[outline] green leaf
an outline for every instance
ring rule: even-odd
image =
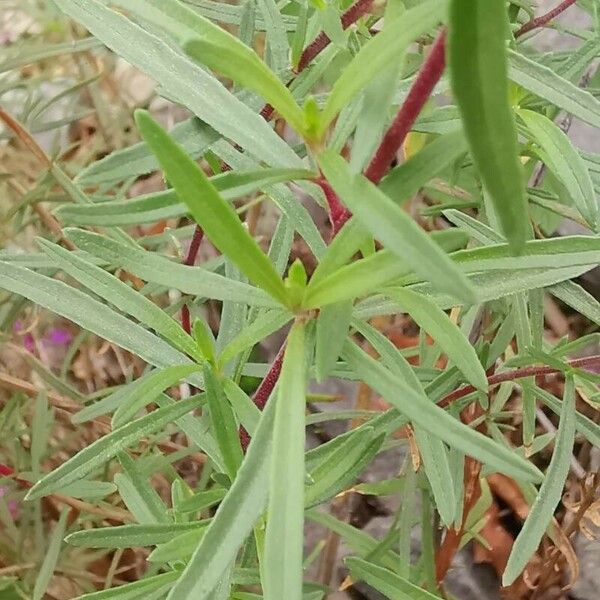
[[[173,521],[168,514],[165,506],[155,489],[151,487],[147,479],[139,469],[138,464],[131,459],[125,452],[119,454],[119,460],[125,473],[116,473],[114,480],[124,504],[140,524],[167,523]]]
[[[595,127],[600,127],[600,101],[589,92],[578,87],[549,68],[540,64],[521,54],[509,49],[508,53],[509,59],[509,78],[520,86]]]
[[[198,318],[193,322],[192,333],[202,357],[211,364],[215,364],[215,340],[212,332],[208,324],[203,319]]]
[[[166,592],[172,587],[173,583],[179,576],[179,571],[169,571],[169,572],[142,579],[138,581],[120,586],[116,588],[108,589],[78,596],[77,600],[138,600],[163,597]]]
[[[298,133],[302,134],[304,130],[304,115],[288,88],[284,86],[274,73],[267,67],[253,51],[231,35],[230,37],[235,43],[224,41],[218,45],[209,40],[197,39],[191,39],[185,43],[184,47],[187,54],[195,60],[228,77],[240,86],[254,91],[275,108]]]
[[[117,490],[116,486],[110,482],[83,480],[84,481],[75,482],[58,490],[60,494],[90,501],[98,501],[113,493]]]
[[[185,532],[179,535],[166,542],[159,544],[148,556],[147,561],[151,563],[156,563],[161,564],[183,560],[187,561],[193,553],[200,542],[205,533],[205,528]]]
[[[356,557],[347,557],[344,562],[349,569],[355,581],[359,580],[363,581],[384,595],[391,600],[439,600],[440,597],[420,588],[412,583],[408,580],[385,568]]]
[[[352,172],[360,172],[365,168],[377,149],[394,108],[394,101],[399,81],[406,61],[399,58],[392,62],[373,80],[368,84],[361,98],[361,110],[357,121],[352,143],[350,164]],[[395,27],[395,18],[402,15],[405,8],[403,3],[397,2],[387,2],[383,16],[383,27]],[[333,5],[329,5],[327,10],[335,13],[335,18],[340,29],[340,19]],[[345,47],[347,42],[342,38]]]
[[[423,466],[434,496],[441,519],[448,527],[453,521],[457,500],[454,493],[454,485],[449,462],[448,452],[442,441],[417,425],[414,429],[419,450],[423,460]],[[372,326],[356,319],[352,322],[356,328],[375,349],[388,369],[398,375],[415,393],[419,393],[425,401],[429,402],[425,391],[419,379],[406,359],[390,340]]]
[[[132,225],[155,222],[165,219],[188,215],[188,208],[179,198],[173,189],[140,196],[132,199],[102,202],[91,204],[67,204],[58,208],[55,213],[65,225],[105,226]],[[275,183],[311,178],[316,175],[309,170],[269,168],[251,171],[229,171],[210,178],[211,183],[221,192],[224,199],[233,200]]]
[[[333,86],[322,113],[321,124],[321,132],[324,132],[340,111],[371,81],[388,67],[390,63],[400,61],[403,54],[411,43],[420,36],[427,32],[443,19],[446,8],[447,1],[429,0],[405,12],[367,42],[344,70]]]
[[[176,585],[169,594],[168,600],[209,600],[222,575],[231,564],[252,528],[266,506],[268,493],[269,477],[269,458],[271,453],[273,420],[276,406],[275,395],[271,397],[262,414],[259,425],[251,441],[243,462],[229,491],[219,506],[210,525]]]
[[[478,0],[452,0],[451,4],[448,46],[452,87],[475,164],[487,189],[505,235],[514,251],[519,253],[529,234],[529,220],[527,212],[523,171],[518,156],[517,134],[513,113],[509,104],[509,89],[507,75],[506,41],[507,23],[506,4],[504,0],[489,0],[483,4]]]
[[[409,419],[436,437],[444,441],[452,448],[456,448],[508,475],[529,481],[540,481],[543,475],[537,468],[509,449],[500,446],[491,439],[463,424],[448,413],[412,390],[404,381],[390,372],[352,343],[348,342],[343,355],[362,380],[379,393]]]
[[[571,281],[566,281],[553,286],[548,289],[551,294],[561,300],[587,318],[598,325],[600,325],[600,304],[598,300],[577,284]]]
[[[146,112],[138,111],[136,115],[136,121],[143,137],[155,153],[167,178],[171,183],[180,197],[188,206],[192,215],[218,249],[235,263],[248,278],[285,305],[287,301],[287,294],[282,281],[272,264],[243,226],[232,207],[225,202],[200,168],[168,135]]]
[[[89,548],[107,549],[124,548],[132,548],[148,546],[152,546],[169,541],[180,534],[205,528],[209,525],[210,521],[205,520],[186,523],[148,524],[133,524],[105,527],[78,531],[67,536],[65,541],[70,545]]]
[[[327,179],[346,205],[350,208],[357,219],[380,241],[418,274],[444,291],[452,294],[468,303],[475,299],[473,289],[466,277],[451,260],[402,209],[361,175],[351,175],[345,160],[329,152],[320,157],[320,164]]]
[[[59,246],[41,238],[36,239],[46,254],[50,256],[57,266],[91,291],[151,328],[182,351],[195,358],[201,358],[192,338],[186,333],[176,321],[148,299],[117,278],[73,253]]]
[[[507,586],[514,582],[527,565],[529,560],[536,550],[546,530],[550,526],[555,510],[561,499],[571,460],[575,434],[576,414],[575,401],[576,397],[573,376],[567,376],[560,421],[555,441],[554,452],[541,486],[525,522],[513,546],[502,580],[503,586]]]
[[[39,305],[52,311],[70,320],[84,328],[136,354],[151,364],[158,366],[169,366],[175,364],[190,364],[189,359],[158,337],[88,295],[61,282],[12,264],[0,262],[0,287],[25,297]]]
[[[157,254],[112,240],[98,234],[78,229],[65,228],[65,235],[79,247],[92,255],[103,257],[112,264],[120,266],[129,272],[149,282],[180,290],[186,293],[223,301],[231,301],[272,308],[281,306],[263,291],[254,287],[211,272],[201,267],[193,267],[180,264]]]
[[[279,600],[284,597],[289,600],[300,600],[302,596],[304,522],[304,480],[305,412],[306,408],[305,391],[305,370],[304,325],[296,323],[289,334],[279,382],[273,437],[273,450],[271,455],[269,501],[268,505],[262,582],[265,600]]]
[[[260,420],[261,411],[247,394],[235,383],[229,379],[224,380],[224,391],[236,414],[241,424],[252,438]]]
[[[242,87],[256,92],[276,108],[293,127],[300,127],[297,131],[302,131],[302,113],[290,92],[250,47],[224,29],[216,25],[196,11],[176,0],[118,0],[117,3],[131,10],[144,21],[149,21],[165,29],[177,37],[192,58],[231,79]],[[272,6],[266,6],[263,0],[260,5],[270,42],[275,42],[280,56],[283,47],[287,64],[287,41],[285,27],[282,17],[272,0]],[[275,71],[282,70],[277,65]]]
[[[143,523],[138,514],[140,511],[144,516],[146,523],[167,523],[172,522],[172,518],[168,513],[165,505],[158,493],[151,485],[145,474],[140,471],[139,462],[134,461],[126,452],[121,452],[118,457],[124,472],[115,474],[115,482],[119,488],[119,492],[125,504],[139,522]],[[126,486],[130,489],[129,498],[135,502],[135,510],[124,496],[123,491]]]
[[[317,509],[311,509],[307,511],[307,516],[310,520],[323,526],[338,534],[351,549],[361,557],[368,556],[377,551],[380,542],[363,531],[347,523],[336,518],[328,512],[324,512]],[[397,569],[400,563],[400,559],[399,555],[391,550],[388,550],[377,558],[380,563],[390,569]]]
[[[591,419],[578,412],[576,414],[576,428],[593,446],[600,447],[600,426]],[[545,390],[536,386],[535,391],[538,398],[559,417],[562,411],[562,403],[556,397]]]
[[[220,502],[225,496],[228,491],[224,488],[214,488],[209,490],[197,493],[181,502],[177,508],[178,512],[199,512]]]
[[[465,135],[461,129],[441,136],[437,138],[404,163],[392,169],[382,180],[379,187],[385,194],[397,203],[401,203],[410,198],[422,187],[449,167],[468,150]]]
[[[594,230],[598,225],[598,206],[592,180],[584,162],[573,146],[566,134],[555,124],[545,116],[528,110],[519,110],[518,113],[540,148],[539,155],[546,165],[552,171],[565,187],[580,212]]]
[[[225,394],[222,383],[211,366],[205,363],[204,368],[204,378],[212,429],[225,465],[227,472],[232,482],[242,461],[243,456],[239,438],[238,429],[233,411]]]
[[[178,383],[193,373],[199,371],[202,367],[198,365],[175,365],[175,366],[153,371],[136,386],[131,393],[120,398],[120,403],[113,416],[112,421],[112,426],[113,430],[123,426],[132,420],[142,408],[154,401],[164,390],[169,388]]]
[[[300,161],[291,149],[271,128],[262,118],[228,91],[216,78],[195,64],[173,46],[169,37],[165,35],[162,39],[138,26],[123,15],[109,8],[98,0],[56,0],[57,6],[67,14],[80,22],[94,35],[120,56],[156,81],[175,98],[217,131],[246,149],[259,159],[273,165],[286,166],[298,165]]]
[[[311,484],[306,486],[305,495],[305,506],[310,507],[325,502],[353,483],[356,478],[370,463],[379,451],[385,439],[385,435],[375,435],[372,428],[366,427],[347,439],[328,455],[311,470],[310,475],[312,480]]]
[[[430,485],[442,523],[449,528],[455,520],[457,501],[448,450],[441,440],[419,426],[415,426],[414,431],[415,438],[422,461],[426,477]]]
[[[369,240],[370,235],[355,218],[350,218],[333,239],[330,245],[321,258],[310,280],[313,286],[335,272],[347,263],[361,247],[365,243]]]
[[[75,183],[83,187],[97,185],[106,183],[115,184],[128,178],[150,173],[158,169],[158,162],[145,142],[141,142],[122,149],[116,150],[99,160],[92,163],[78,173],[75,179]],[[169,135],[176,141],[194,158],[201,156],[220,136],[215,130],[195,117],[193,117],[179,123],[169,130]],[[68,204],[64,209],[71,208]]]
[[[274,0],[257,0],[257,6],[264,20],[268,50],[270,58],[270,63],[277,74],[281,76],[288,67],[290,50],[283,15],[280,8]]]
[[[93,50],[101,46],[100,42],[92,37],[88,37],[81,39],[52,44],[40,44],[39,46],[29,47],[25,46],[21,47],[15,57],[3,60],[0,64],[0,73],[1,73],[34,63],[43,60],[67,54],[73,54]]]
[[[488,387],[486,374],[473,347],[461,331],[442,310],[426,297],[418,294],[408,289],[396,289],[384,292],[399,305],[413,318],[416,323],[430,335],[465,376],[468,382],[480,390],[487,391]]]
[[[219,357],[221,364],[225,363],[239,354],[244,351],[251,348],[266,337],[279,330],[284,326],[292,319],[293,315],[287,311],[276,310],[268,310],[258,316],[251,324],[246,327],[224,347]]]
[[[193,397],[181,401],[171,406],[159,409],[97,440],[79,452],[73,457],[62,464],[35,484],[27,494],[26,499],[33,500],[48,495],[56,490],[85,477],[115,457],[118,453],[139,441],[143,437],[160,430],[169,423],[179,418],[197,407],[199,401]]]
[[[370,294],[388,284],[410,274],[410,267],[395,254],[387,250],[382,250],[363,259],[360,259],[340,268],[327,277],[312,277],[303,305],[308,308],[316,308]],[[430,239],[443,249],[449,251],[464,245],[465,239],[454,229],[430,233]],[[342,256],[335,257],[328,252],[327,258],[332,257],[326,268],[328,271],[341,261]],[[345,247],[341,248],[342,252],[354,245],[356,240]],[[335,241],[330,248],[333,254]],[[324,274],[323,270],[317,274]],[[454,303],[461,303],[457,299]]]
[[[45,551],[44,559],[39,569],[35,582],[33,593],[33,600],[42,600],[55,571],[58,561],[61,547],[67,525],[67,520],[71,510],[67,507],[64,507],[61,513],[58,521],[54,528],[47,547]]]
[[[315,364],[317,381],[322,382],[333,369],[347,337],[353,308],[353,301],[345,301],[324,307],[320,310],[317,318],[316,333]]]

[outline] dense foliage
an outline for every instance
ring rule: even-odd
[[[1,253],[2,322],[7,331],[31,304],[62,317],[141,360],[144,373],[100,394],[75,391],[65,375],[45,370],[45,385],[71,399],[72,422],[78,427],[101,423],[102,433],[69,458],[40,441],[49,433],[53,397],[40,392],[30,433],[32,464],[5,465],[3,475],[18,473],[24,505],[41,507],[42,498],[68,498],[77,515],[63,510],[35,578],[7,581],[29,597],[42,598],[63,549],[88,548],[120,557],[129,548],[149,547],[146,572],[140,580],[101,591],[77,579],[84,598],[196,600],[317,600],[329,593],[328,581],[312,578],[311,563],[332,547],[306,543],[306,523],[319,523],[349,546],[347,586],[363,581],[390,598],[445,598],[444,579],[458,551],[471,539],[489,545],[484,531],[493,501],[489,481],[499,474],[515,488],[526,506],[523,525],[500,572],[503,586],[517,585],[532,556],[540,581],[560,558],[553,545],[569,558],[569,538],[554,517],[572,468],[574,445],[600,446],[600,429],[595,420],[599,357],[577,358],[599,340],[600,304],[574,280],[600,263],[599,213],[600,157],[577,150],[565,132],[570,117],[600,127],[600,107],[589,66],[600,50],[596,1],[578,2],[597,21],[572,52],[537,53],[534,36],[572,3],[535,19],[530,0],[359,0],[355,2],[247,0],[238,5],[201,0],[54,0],[56,23],[71,23],[74,41],[35,52],[25,49],[3,65],[6,73],[59,53],[119,56],[158,83],[160,96],[190,111],[186,119],[167,129],[140,105],[134,120],[141,139],[81,165],[46,154],[30,134],[34,109],[0,112],[7,131],[42,165],[37,196],[22,202],[12,216],[20,223],[40,218],[37,250]],[[324,509],[355,494],[402,499],[393,524],[383,540],[376,539]],[[329,392],[317,395],[313,383],[349,381],[383,399],[379,404],[321,411],[319,401],[336,400]],[[550,299],[589,320],[574,337],[559,337],[544,330],[544,306]],[[395,477],[375,482],[360,481],[378,455],[400,446],[408,449]],[[382,324],[395,319],[418,331],[414,345],[400,347]],[[344,426],[308,450],[306,432],[335,420]],[[131,187],[159,170],[165,189],[135,195]],[[257,349],[277,332],[285,342],[268,363]],[[198,455],[197,477],[186,476],[176,462]],[[554,236],[565,218],[579,225],[581,235]],[[49,210],[36,204],[58,188],[61,194]],[[170,483],[170,496],[152,484],[157,472]],[[419,556],[411,555],[411,531],[419,526]],[[540,428],[539,416],[555,418],[556,430]],[[269,214],[269,225],[257,232],[256,217]],[[199,259],[199,248],[209,248],[207,262]],[[168,442],[185,440],[171,455]]]

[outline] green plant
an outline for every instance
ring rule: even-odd
[[[577,431],[597,446],[600,428],[576,408],[576,390],[595,390],[600,356],[573,360],[573,353],[596,338],[553,342],[544,338],[544,296],[550,294],[600,325],[600,304],[572,280],[600,263],[596,196],[599,159],[577,151],[553,120],[561,109],[594,126],[600,126],[600,103],[594,94],[576,85],[598,45],[596,34],[569,56],[537,56],[523,38],[574,3],[565,1],[550,17],[527,21],[530,3],[499,0],[391,0],[385,5],[363,0],[354,3],[247,1],[242,5],[172,0],[53,0],[57,7],[109,48],[157,81],[163,95],[196,115],[167,131],[144,109],[134,114],[142,142],[116,151],[72,174],[39,148],[23,126],[3,110],[0,115],[9,129],[32,149],[49,176],[68,196],[45,221],[55,239],[38,238],[39,253],[0,256],[0,287],[10,292],[4,323],[11,323],[25,298],[136,355],[149,366],[145,374],[100,399],[88,397],[73,421],[80,423],[111,414],[111,430],[42,477],[34,468],[26,502],[68,492],[78,485],[99,486],[118,462],[113,484],[135,522],[77,530],[62,513],[35,597],[42,595],[66,529],[68,545],[107,550],[152,546],[146,577],[126,585],[84,594],[85,598],[251,599],[324,598],[328,586],[305,580],[304,519],[320,522],[347,541],[354,554],[346,563],[354,581],[363,580],[391,598],[442,598],[443,580],[458,549],[481,532],[491,500],[484,492],[486,476],[497,472],[512,479],[531,508],[502,578],[508,586],[521,575],[545,534],[558,544],[553,516],[565,486]],[[414,448],[396,481],[408,507],[417,493],[421,496],[423,549],[416,565],[409,565],[413,515],[404,508],[386,539],[379,541],[316,509],[351,487],[380,451],[401,443],[393,435],[404,427]],[[383,412],[333,411],[325,419],[362,421],[318,447],[306,451],[308,382],[332,378],[359,381],[385,399],[390,407]],[[196,490],[172,467],[159,445],[180,431],[188,438],[184,456],[198,450],[207,458]],[[251,207],[233,203],[258,192],[260,203],[275,206],[278,220],[267,251],[239,216]],[[373,317],[408,314],[421,333],[411,357],[369,323]],[[551,440],[535,428],[538,402],[561,416],[548,468],[534,456]],[[152,237],[138,237],[128,227],[190,216],[196,225]],[[126,201],[126,190],[136,179],[159,169],[169,188]],[[251,361],[257,343],[283,328],[287,337],[271,365]],[[423,228],[404,206],[419,190],[427,200],[426,215],[447,228]],[[329,218],[330,230],[324,237],[294,190],[312,197]],[[566,381],[562,401],[541,387],[536,375],[563,374]],[[588,227],[587,235],[549,238],[564,216]],[[170,508],[149,482],[154,467],[167,473],[171,484]],[[290,256],[295,235],[309,248],[317,267]],[[219,259],[195,267],[204,238],[218,251]],[[171,240],[192,237],[182,262],[170,254]],[[221,308],[216,340],[202,308]],[[248,374],[263,380],[250,396],[241,386]],[[520,420],[520,449],[504,434]],[[190,397],[177,399],[168,391],[185,383]],[[443,537],[434,549],[432,524],[439,519]],[[446,93],[455,103],[437,107],[432,97]],[[164,303],[169,289],[183,293],[181,301]],[[282,138],[270,124],[274,117],[288,129]],[[257,39],[266,40],[262,57],[253,49]],[[375,34],[370,27],[383,15],[383,28]],[[596,3],[580,3],[595,16]],[[402,148],[408,160],[394,164]]]

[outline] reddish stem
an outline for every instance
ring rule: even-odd
[[[193,266],[195,263],[203,237],[203,229],[198,225],[196,225],[194,232],[184,263],[187,266]],[[181,319],[183,328],[189,335],[191,332],[191,323],[190,312],[188,307],[185,303],[181,310]]]
[[[487,379],[490,386],[499,384],[508,381],[513,381],[517,379],[535,376],[554,374],[560,373],[560,370],[552,367],[530,366],[491,375]],[[455,401],[477,391],[473,386],[468,385],[452,392],[447,395],[439,402],[439,406],[444,407]],[[570,367],[576,368],[587,367],[600,367],[600,355],[592,356],[572,360],[567,363]]]
[[[0,476],[5,477],[13,477],[15,472],[13,468],[3,463],[0,463]],[[30,488],[33,486],[29,481],[14,477],[15,481],[20,484],[21,487]]]
[[[316,38],[305,48],[300,58],[296,71],[298,74],[302,71],[332,42],[324,32],[320,32]],[[370,12],[371,8],[373,4],[373,0],[358,0],[342,14],[341,19],[342,28],[345,30],[351,25],[357,22],[361,17]]]
[[[329,216],[332,227],[332,238],[336,235],[351,215],[350,211],[344,207],[339,198],[331,186],[323,176],[316,181],[323,191],[327,201],[329,211]]]
[[[556,7],[545,14],[533,19],[526,23],[515,33],[515,37],[519,37],[532,30],[537,28],[542,27],[558,16],[576,2],[576,0],[565,0]]]
[[[403,104],[397,114],[365,172],[365,176],[375,184],[379,183],[391,164],[420,113],[424,105],[431,95],[435,86],[440,79],[445,68],[445,44],[446,32],[444,28],[439,34],[432,47],[429,55],[423,64]]]
[[[278,380],[280,375],[284,357],[286,344],[284,343],[278,352],[269,370],[254,394],[252,399],[255,405],[261,410],[263,410]],[[244,427],[240,426],[239,431],[240,442],[244,451],[246,450],[250,441],[250,436]]]
[[[298,65],[295,70],[297,75],[301,72],[329,45],[330,40],[324,32],[321,32],[310,45],[306,47],[301,56]],[[341,15],[341,21],[344,30],[357,21],[363,16],[369,12],[374,0],[359,0]],[[272,118],[274,111],[274,107],[267,103],[262,109],[260,113],[261,117],[268,121]]]

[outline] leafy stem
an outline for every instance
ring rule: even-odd
[[[298,74],[302,71],[332,42],[323,30],[304,50],[300,58],[296,71]],[[341,17],[342,29],[346,29],[356,22],[363,16],[370,12],[375,0],[358,0],[344,12]]]
[[[515,33],[515,37],[519,37],[534,29],[542,27],[558,16],[570,7],[575,4],[576,0],[565,0],[558,5],[558,6],[544,14],[527,22]]]
[[[497,385],[504,382],[511,381],[528,377],[555,374],[560,373],[561,369],[545,366],[529,366],[499,373],[487,377],[489,386]],[[467,385],[452,392],[447,395],[440,401],[439,405],[443,407],[476,391],[473,386]],[[567,362],[567,365],[572,368],[596,367],[600,367],[600,354],[572,360]]]
[[[186,256],[184,262],[185,266],[194,266],[204,234],[202,228],[198,225],[196,225],[192,239]],[[191,332],[191,321],[189,307],[185,303],[181,310],[181,319],[183,328],[189,335]]]
[[[320,32],[318,36],[305,48],[301,56],[295,71],[297,75],[307,68],[312,61],[329,45],[331,41],[325,32]],[[344,30],[354,24],[363,16],[369,13],[375,0],[358,0],[344,12],[341,17],[341,23]],[[270,104],[266,104],[261,110],[260,114],[266,121],[270,120],[274,112],[274,107]]]
[[[446,29],[444,28],[438,35],[427,58],[423,64],[406,98],[373,157],[364,174],[373,183],[379,183],[393,161],[397,152],[403,143],[436,85],[440,79],[445,69],[445,49]]]

